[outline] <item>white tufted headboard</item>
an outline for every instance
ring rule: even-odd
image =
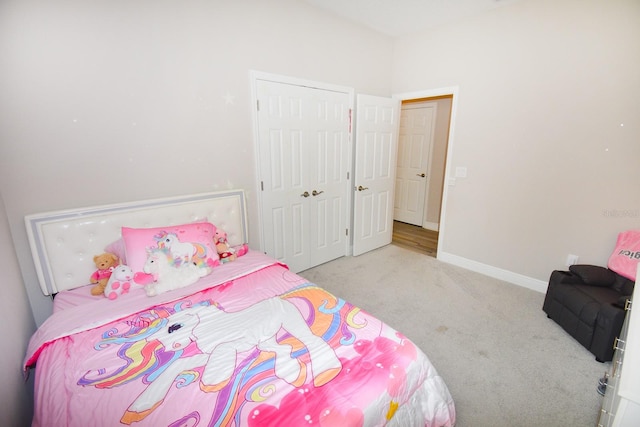
[[[121,237],[121,227],[156,227],[181,224],[206,219],[226,232],[231,246],[247,242],[246,203],[243,189],[221,192],[207,193],[67,210],[29,215],[24,218],[30,245],[41,289],[45,295],[51,295],[63,290],[71,289],[88,284],[90,276],[95,270],[93,256],[104,252],[104,248]]]

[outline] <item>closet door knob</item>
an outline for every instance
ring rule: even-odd
[[[325,191],[319,191],[319,192],[315,190],[312,191],[312,196],[316,196],[324,192]]]
[[[300,197],[304,197],[306,198],[310,196],[309,192],[307,191],[306,191],[300,195],[302,196]]]
[[[363,191],[368,189],[368,187],[364,187],[360,185],[360,186],[357,187],[358,192],[359,191]]]
[[[423,178],[427,175],[424,173],[420,174],[416,174],[416,176],[423,177]]]

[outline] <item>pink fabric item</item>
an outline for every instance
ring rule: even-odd
[[[262,426],[302,425],[353,427],[367,425],[416,425],[449,427],[455,425],[455,406],[447,387],[425,354],[403,335],[364,311],[300,277],[261,253],[251,252],[233,262],[222,266],[192,286],[149,298],[133,287],[127,299],[103,300],[57,312],[40,327],[30,341],[25,366],[36,364],[34,426],[94,425],[97,419],[103,425],[165,426],[189,425]]]
[[[105,252],[111,253],[117,256],[122,264],[127,264],[126,255],[126,250],[124,240],[121,238],[106,246],[104,249]]]
[[[636,280],[637,266],[640,259],[640,230],[629,230],[619,234],[614,251],[608,261],[608,268],[622,276],[634,281]]]
[[[70,290],[58,292],[53,300],[53,313],[73,307],[95,302],[98,297],[91,294],[91,290],[94,285],[83,286]]]
[[[100,269],[98,270],[97,270],[92,274],[90,278],[92,282],[93,283],[103,279],[108,279],[111,275],[111,270],[107,269]]]
[[[127,264],[136,272],[141,272],[147,259],[147,249],[165,248],[170,251],[174,259],[201,262],[209,266],[214,266],[218,264],[218,255],[213,240],[216,229],[215,225],[208,222],[198,222],[172,226],[149,228],[136,228],[122,227],[122,237],[125,243]]]
[[[104,251],[114,254],[119,257],[120,263],[128,265],[126,257],[126,249],[124,240],[122,237],[104,247]],[[208,218],[204,218],[193,222],[194,223],[199,223],[208,222]]]

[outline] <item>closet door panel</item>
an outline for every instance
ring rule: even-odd
[[[341,256],[345,255],[348,248],[349,192],[348,174],[350,170],[349,97],[346,93],[290,84],[257,80],[258,109],[259,167],[261,183],[261,199],[263,248],[266,253],[287,264],[292,271],[300,271]]]
[[[347,177],[350,170],[350,151],[348,98],[343,94],[333,92],[323,91],[315,93],[322,98],[318,102],[319,117],[316,144],[310,165],[312,170],[311,177],[311,198],[312,226],[317,227],[311,235],[310,243],[312,260],[310,264],[317,265],[344,255],[347,247],[349,238],[347,231],[349,220],[348,192],[350,185]]]
[[[294,265],[305,265],[308,261],[308,239],[304,233],[308,226],[308,207],[302,196],[308,184],[308,172],[309,167],[306,142],[307,134],[307,120],[305,111],[308,107],[301,91],[284,92],[271,88],[263,87],[264,93],[260,99],[262,106],[259,112],[259,150],[261,177],[261,188],[269,197],[263,198],[262,209],[263,231],[263,248],[266,253],[279,260]]]

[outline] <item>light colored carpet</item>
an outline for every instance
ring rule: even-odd
[[[544,294],[501,281],[448,264],[392,244],[357,257],[344,257],[300,273],[303,277],[376,316],[407,336],[425,352],[447,384],[456,404],[458,427],[541,426],[596,426],[602,399],[596,392],[597,381],[612,366],[595,361],[595,357],[546,316],[542,309]]]

